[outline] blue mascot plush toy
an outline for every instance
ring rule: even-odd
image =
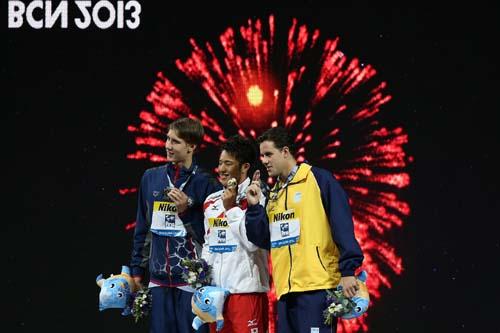
[[[197,330],[205,323],[211,323],[216,322],[216,331],[220,331],[223,327],[224,323],[223,314],[224,303],[226,298],[230,293],[227,289],[211,286],[203,286],[205,287],[198,288],[193,295],[191,305],[192,303],[192,311],[196,316],[192,323],[192,327]]]
[[[366,284],[367,275],[366,271],[362,271],[356,278],[358,283],[359,289],[355,295],[352,299],[356,305],[353,310],[348,313],[341,316],[342,319],[351,319],[359,317],[367,311],[369,304],[370,298],[369,300],[369,295],[368,290]]]
[[[132,298],[132,294],[136,292],[136,286],[130,274],[130,270],[128,266],[122,266],[121,274],[117,275],[111,274],[110,278],[104,279],[102,274],[96,277],[96,284],[102,288],[99,295],[99,310],[102,311],[111,308],[116,308],[123,309],[122,315],[125,316],[131,314]]]

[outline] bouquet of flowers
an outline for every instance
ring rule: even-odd
[[[151,310],[152,297],[150,289],[144,288],[138,291],[133,295],[133,299],[131,312],[134,318],[136,323],[141,319],[145,318],[149,314]]]
[[[196,289],[206,285],[209,285],[211,280],[211,267],[205,260],[200,258],[201,259],[182,259],[181,264],[183,271],[182,275],[184,280],[193,288]]]
[[[332,323],[333,317],[341,317],[351,312],[356,307],[356,303],[351,299],[347,297],[343,294],[342,288],[340,286],[333,290],[327,290],[327,296],[326,300],[327,304],[327,308],[323,311],[323,315],[325,319],[324,324],[329,325]]]

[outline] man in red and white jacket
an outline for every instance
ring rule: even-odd
[[[224,319],[224,326],[221,333],[237,332],[262,333],[267,332],[267,292],[269,288],[268,251],[258,247],[247,239],[245,223],[245,213],[247,208],[246,191],[251,181],[247,174],[256,161],[257,153],[252,142],[239,136],[233,136],[221,145],[221,151],[218,168],[219,179],[224,189],[208,196],[204,204],[205,241],[202,252],[202,256],[212,267],[212,285],[228,289],[231,293],[226,300],[223,313]],[[264,206],[265,198],[262,194],[260,204]],[[210,328],[211,332],[215,332],[215,325],[211,324]],[[257,170],[254,177],[260,177]]]

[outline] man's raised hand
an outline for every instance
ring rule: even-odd
[[[261,192],[260,183],[261,185],[260,178],[260,171],[256,170],[253,175],[251,183],[248,187],[246,193],[247,201],[249,205],[254,205],[259,204],[260,200]]]

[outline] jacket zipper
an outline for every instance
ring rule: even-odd
[[[166,243],[166,261],[165,259],[166,267],[166,272],[169,280],[169,284],[172,284],[172,277],[170,273],[169,260],[169,239],[167,236]]]
[[[288,245],[289,254],[290,258],[290,266],[288,278],[288,284],[289,288],[288,292],[292,291],[291,290],[291,281],[292,263],[292,254],[291,247],[292,246]],[[285,210],[288,210],[287,200],[288,194],[288,185],[285,189]]]
[[[222,275],[222,271],[223,257],[223,253],[220,253],[220,263],[219,268],[220,266],[219,273],[219,281],[218,285],[221,286],[222,286],[221,275]]]

